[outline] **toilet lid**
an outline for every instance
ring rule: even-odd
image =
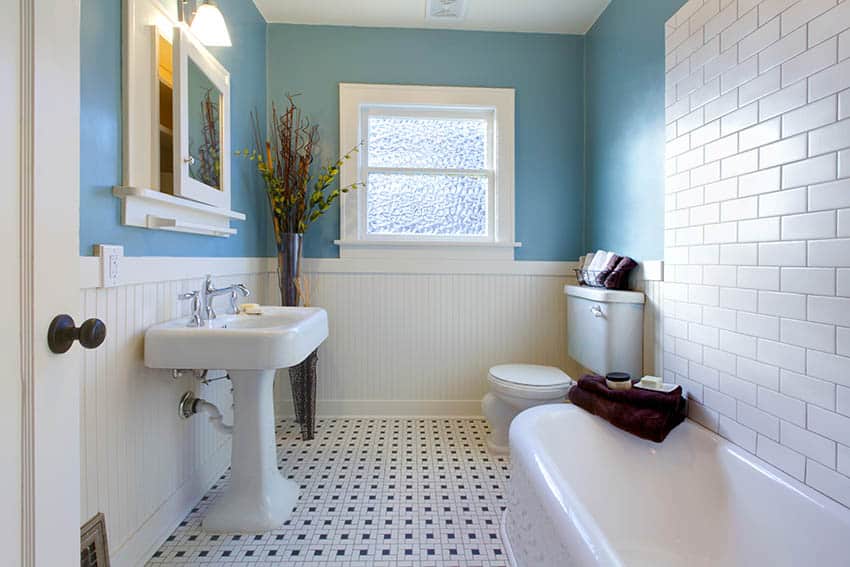
[[[493,378],[506,382],[525,386],[540,387],[562,386],[568,384],[571,380],[569,376],[558,368],[549,366],[526,364],[506,364],[492,367],[489,372]]]

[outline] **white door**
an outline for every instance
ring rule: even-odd
[[[0,565],[57,567],[79,565],[80,490],[79,441],[79,384],[81,367],[80,346],[76,343],[66,355],[50,353],[46,339],[48,327],[55,314],[68,313],[79,322],[79,0],[12,0],[4,3],[4,17],[0,19],[0,220],[0,260],[4,269],[0,330],[0,434],[3,465],[0,470]]]

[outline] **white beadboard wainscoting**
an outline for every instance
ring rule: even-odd
[[[643,291],[645,295],[643,339],[643,370],[646,375],[663,376],[663,356],[664,352],[662,316],[664,283],[663,282],[663,261],[652,261],[641,264],[632,277],[630,283],[630,288]]]
[[[566,297],[562,287],[575,283],[573,262],[417,262],[406,265],[375,260],[306,260],[304,270],[309,278],[310,302],[329,311],[330,337],[320,350],[317,413],[327,415],[480,415],[480,401],[487,389],[487,371],[490,366],[514,361],[558,366],[577,379],[580,369],[567,355]],[[654,372],[660,356],[660,342],[655,341],[655,320],[660,304],[662,262],[658,261],[643,264],[632,279],[634,286],[647,292],[645,347],[645,371]],[[277,381],[277,410],[286,415],[293,411],[287,380]]]
[[[318,410],[319,414],[454,415],[480,415],[480,401],[486,390],[488,367],[513,361],[552,365],[571,370],[566,347],[566,304],[563,287],[570,279],[561,275],[337,273],[309,272],[311,302],[328,310],[331,334],[319,354]],[[285,381],[278,381],[278,399],[280,411],[291,412],[290,393]]]
[[[574,283],[572,262],[419,262],[407,264],[365,260],[304,260],[311,302],[329,312],[330,337],[320,350],[317,414],[324,415],[479,415],[489,366],[507,361],[557,365],[576,378],[579,371],[567,355],[565,283]],[[215,431],[203,416],[182,420],[177,413],[178,398],[188,389],[220,406],[230,421],[231,394],[226,380],[204,385],[190,377],[174,380],[168,372],[143,367],[143,334],[149,325],[188,314],[188,305],[178,303],[176,294],[198,288],[205,273],[211,273],[219,286],[242,281],[253,291],[247,302],[279,303],[274,258],[123,258],[118,287],[99,288],[99,258],[81,258],[81,318],[98,317],[106,323],[109,333],[102,348],[85,352],[81,397],[81,523],[100,511],[105,512],[113,566],[136,566],[146,560],[229,465],[229,439]],[[633,284],[648,291],[645,354],[647,372],[652,372],[658,358],[653,338],[655,305],[660,302],[660,281],[641,282],[640,273]],[[290,389],[285,373],[277,382],[276,401],[281,415],[291,415]],[[660,267],[644,269],[647,278],[660,279]]]
[[[163,541],[229,465],[230,445],[228,437],[216,432],[202,416],[183,421],[178,415],[177,403],[187,389],[217,404],[224,411],[226,421],[231,422],[231,401],[229,383],[223,380],[204,385],[190,377],[174,380],[169,371],[146,369],[143,364],[143,337],[145,329],[155,323],[188,314],[188,306],[177,301],[177,293],[199,288],[204,273],[212,273],[223,282],[246,282],[255,297],[265,298],[268,274],[239,273],[245,268],[255,269],[257,262],[242,259],[153,261],[149,259],[124,258],[124,281],[128,284],[110,288],[96,288],[98,258],[82,258],[81,318],[98,317],[107,324],[107,340],[97,350],[85,351],[81,393],[81,524],[98,512],[105,512],[113,567],[140,566]],[[264,268],[269,264],[264,260],[259,264]]]

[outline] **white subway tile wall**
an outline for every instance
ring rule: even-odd
[[[665,377],[682,385],[688,397],[690,417],[843,504],[850,507],[850,259],[850,0],[690,0],[666,24],[667,177],[665,207],[665,299],[661,315]]]

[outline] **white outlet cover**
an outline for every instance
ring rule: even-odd
[[[459,21],[464,18],[466,9],[466,0],[428,0],[426,18],[427,20],[436,21],[454,20]]]
[[[121,275],[121,259],[124,255],[123,246],[117,245],[98,244],[94,246],[95,254],[101,258],[100,263],[100,279],[101,287],[112,287],[119,284]]]

